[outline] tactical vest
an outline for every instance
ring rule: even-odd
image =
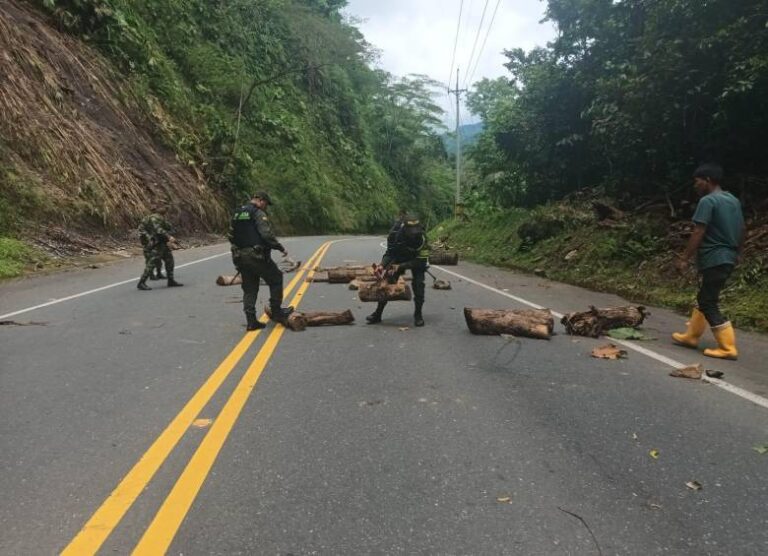
[[[250,247],[263,246],[264,243],[257,229],[256,221],[258,209],[252,205],[244,205],[237,210],[233,215],[231,223],[233,238],[233,244],[239,248]]]

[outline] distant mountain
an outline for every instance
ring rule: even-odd
[[[467,147],[472,145],[477,141],[477,137],[483,130],[483,125],[482,121],[477,123],[462,125],[459,129],[461,138],[462,152]],[[442,134],[442,139],[446,150],[449,155],[455,155],[456,151],[456,143],[454,135],[454,132]]]

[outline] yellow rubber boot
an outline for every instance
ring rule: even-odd
[[[718,345],[718,349],[708,349],[704,350],[704,355],[709,357],[734,360],[738,359],[738,352],[736,348],[735,333],[732,323],[728,322],[720,326],[711,328]]]
[[[700,337],[704,334],[707,326],[707,322],[705,316],[698,308],[694,308],[689,321],[687,324],[687,331],[684,333],[674,333],[672,336],[674,342],[680,345],[694,349],[698,347]]]

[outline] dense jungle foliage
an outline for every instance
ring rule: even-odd
[[[354,25],[341,16],[344,0],[40,0],[34,2],[49,12],[60,28],[79,36],[105,54],[127,80],[123,94],[138,102],[162,139],[181,160],[200,169],[208,182],[227,204],[242,201],[248,193],[261,188],[269,189],[276,202],[274,210],[283,231],[306,232],[367,231],[385,227],[400,206],[418,211],[431,221],[451,213],[451,173],[440,138],[441,109],[432,102],[433,83],[422,75],[398,78],[373,68],[375,53]]]
[[[607,194],[636,200],[637,195],[668,197],[674,202],[689,195],[691,171],[702,161],[720,161],[729,177],[726,186],[738,193],[747,206],[756,206],[768,196],[765,128],[768,124],[768,4],[763,0],[548,0],[547,19],[555,24],[559,34],[549,46],[528,52],[518,49],[506,51],[508,76],[479,82],[469,97],[470,109],[482,118],[485,130],[471,155],[475,171],[468,176],[476,205],[497,207],[530,206],[562,198],[583,187],[601,187]]]

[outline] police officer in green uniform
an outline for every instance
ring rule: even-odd
[[[418,217],[401,212],[399,217],[388,234],[386,251],[382,259],[381,264],[388,278],[394,282],[408,270],[411,271],[415,306],[414,317],[414,325],[419,328],[425,325],[422,312],[425,299],[425,276],[428,266],[429,249],[424,229]],[[383,311],[388,302],[378,302],[376,310],[366,318],[368,324],[376,324],[381,322]]]
[[[161,262],[165,264],[168,287],[180,287],[184,285],[174,280],[174,258],[168,243],[174,241],[171,224],[164,218],[165,207],[157,206],[154,213],[144,218],[139,225],[139,234],[145,257],[145,266],[144,271],[137,286],[138,290],[147,291],[152,289],[145,283],[153,274],[155,269],[159,269]]]
[[[261,329],[266,326],[257,319],[256,304],[261,278],[265,281],[270,291],[270,311],[272,320],[284,324],[287,318],[293,311],[293,307],[282,308],[283,296],[283,275],[271,257],[271,250],[281,251],[286,258],[288,252],[277,239],[266,211],[268,205],[273,204],[267,192],[258,192],[253,195],[249,204],[244,205],[234,212],[231,222],[229,235],[234,265],[242,276],[243,302],[248,331]]]

